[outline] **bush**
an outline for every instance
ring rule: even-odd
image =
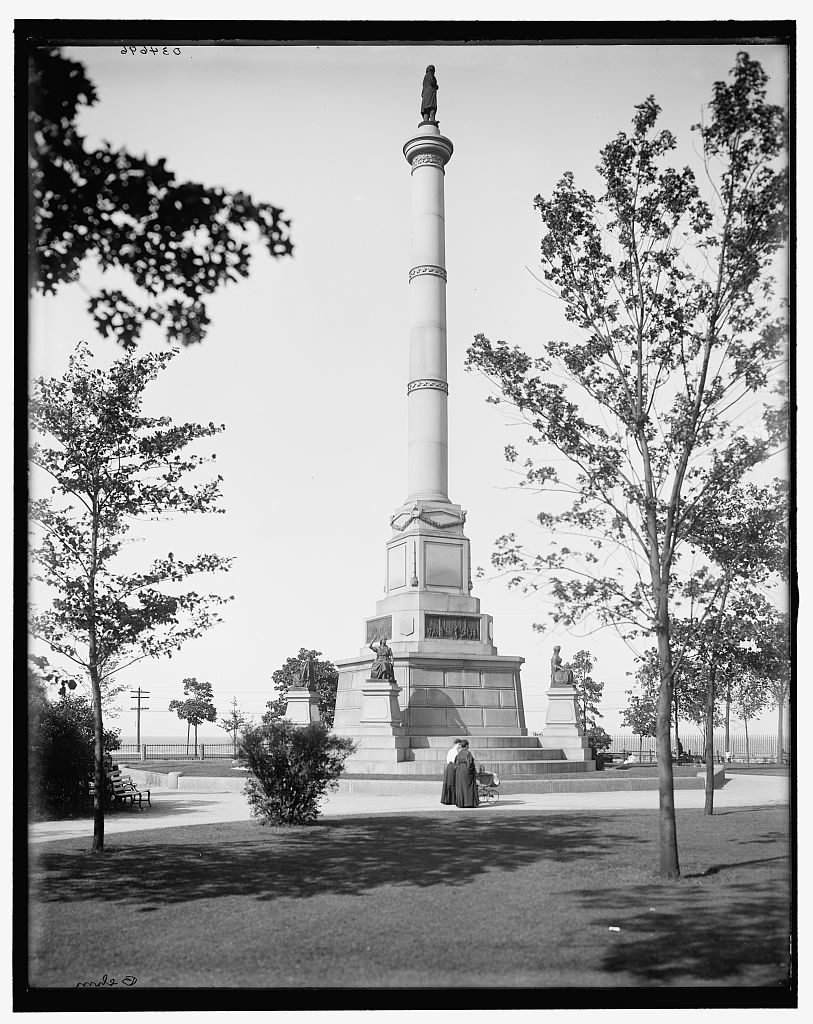
[[[587,732],[588,744],[594,751],[599,752],[609,748],[612,744],[612,738],[601,726],[592,725]]]
[[[337,789],[337,781],[347,757],[356,749],[353,740],[333,735],[322,722],[298,727],[286,719],[246,727],[242,732],[239,752],[250,770],[245,790],[253,815],[261,820],[261,824],[288,825],[312,823],[318,816],[318,801],[326,792]]]
[[[88,786],[94,771],[93,713],[91,702],[83,697],[65,696],[52,704],[40,687],[31,687],[29,691],[29,811],[33,818],[62,818],[80,813],[89,807]],[[103,745],[107,754],[118,746],[119,730],[105,730]]]

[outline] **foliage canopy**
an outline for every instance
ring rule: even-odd
[[[252,234],[260,238],[273,259],[291,254],[290,223],[278,206],[252,200],[248,195],[190,181],[178,181],[162,159],[152,161],[105,142],[98,150],[89,147],[80,130],[81,113],[98,101],[97,93],[82,64],[64,57],[57,47],[34,48],[29,63],[29,158],[31,189],[31,288],[49,294],[65,284],[79,280],[86,261],[93,259],[102,271],[122,270],[136,287],[127,294],[118,288],[100,287],[89,293],[88,309],[101,335],[111,337],[127,350],[134,348],[146,323],[158,324],[169,341],[187,344],[202,341],[210,324],[205,300],[221,287],[248,276],[252,258]]]
[[[218,714],[213,702],[213,691],[212,684],[207,681],[200,682],[194,677],[188,677],[183,680],[184,701],[174,699],[169,703],[168,710],[175,711],[179,718],[186,721],[195,731],[195,748],[197,751],[197,727],[204,722],[214,722]]]
[[[219,620],[217,608],[229,598],[181,588],[190,575],[228,570],[231,560],[211,553],[182,558],[171,552],[143,568],[132,570],[122,551],[133,523],[161,519],[167,515],[216,512],[221,477],[202,482],[193,478],[214,456],[186,452],[187,447],[220,433],[222,426],[172,423],[168,417],[152,417],[142,414],[143,392],[177,353],[121,357],[106,371],[94,368],[89,348],[82,342],[70,360],[67,372],[61,378],[39,378],[33,383],[28,415],[33,438],[28,451],[33,483],[29,517],[39,545],[31,548],[32,579],[51,600],[47,608],[30,607],[29,623],[31,635],[89,674],[96,721],[97,792],[102,792],[102,684],[113,673],[142,658],[170,655],[186,641],[199,636]],[[97,802],[93,848],[103,849],[103,810]]]
[[[307,655],[312,657],[315,677],[317,698],[322,722],[328,727],[332,727],[334,719],[338,678],[338,671],[333,663],[320,659],[322,652],[301,648],[296,656],[289,657],[281,667],[273,672],[272,679],[278,695],[274,700],[267,702],[267,709],[263,716],[263,722],[277,721],[284,716],[287,708],[287,693],[290,688],[300,686],[300,669]]]
[[[54,671],[44,658],[34,658],[29,661],[28,699],[28,795],[29,811],[32,817],[62,818],[81,813],[87,808],[88,784],[94,769],[94,715],[91,703],[87,698],[60,690],[60,698],[54,701],[48,698],[45,682]],[[103,753],[109,753],[118,746],[119,730],[105,729],[102,738]]]
[[[766,101],[767,76],[759,63],[739,52],[729,80],[714,83],[706,120],[692,127],[701,145],[707,181],[703,196],[692,168],[667,165],[677,140],[669,130],[658,130],[659,107],[652,95],[636,107],[630,132],[621,132],[602,149],[597,170],[604,188],[598,198],[578,186],[571,171],[562,176],[549,199],[537,195],[534,203],[544,226],[541,251],[545,290],[560,302],[578,340],[550,340],[539,356],[477,334],[466,361],[496,385],[497,397],[519,411],[531,428],[521,484],[544,494],[546,507],[536,518],[551,538],[546,552],[529,552],[512,532],[499,539],[493,561],[515,585],[547,593],[554,621],[566,627],[582,622],[614,627],[625,637],[655,635],[660,679],[658,715],[662,875],[678,876],[669,726],[674,665],[670,629],[680,564],[703,518],[708,520],[751,470],[782,449],[786,440],[786,304],[773,279],[788,232],[788,173],[784,158],[787,124],[784,110]],[[506,447],[506,459],[515,465],[522,458],[516,446]]]

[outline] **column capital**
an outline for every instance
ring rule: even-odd
[[[426,164],[438,166],[442,169],[451,158],[453,151],[452,141],[440,134],[437,126],[430,123],[425,123],[414,136],[407,140],[403,147],[404,156],[413,168]]]

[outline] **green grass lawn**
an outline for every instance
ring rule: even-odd
[[[453,809],[394,816],[323,818],[309,828],[269,829],[252,822],[165,829],[109,836],[105,856],[90,856],[87,839],[52,842],[31,847],[30,982],[36,987],[75,986],[78,982],[127,975],[138,979],[120,1008],[132,1010],[136,989],[174,987],[412,988],[443,987],[618,988],[784,986],[788,981],[790,914],[788,808],[733,809],[707,817],[695,810],[677,811],[682,879],[669,883],[656,878],[658,815],[647,811],[496,813],[482,807],[472,812]],[[303,993],[302,1006],[315,1004]]]
[[[220,777],[243,777],[248,773],[233,768],[231,760],[224,759],[197,761],[140,761],[123,759],[119,764],[126,764],[130,769],[165,774],[172,772],[178,772],[185,776]]]

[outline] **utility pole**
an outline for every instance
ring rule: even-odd
[[[137,711],[137,745],[140,751],[141,744],[140,741],[140,723],[142,710],[149,710],[146,706],[142,709],[142,698],[145,699],[149,697],[149,691],[144,690],[139,686],[136,691],[131,691],[131,698],[136,699],[138,703],[130,709]]]

